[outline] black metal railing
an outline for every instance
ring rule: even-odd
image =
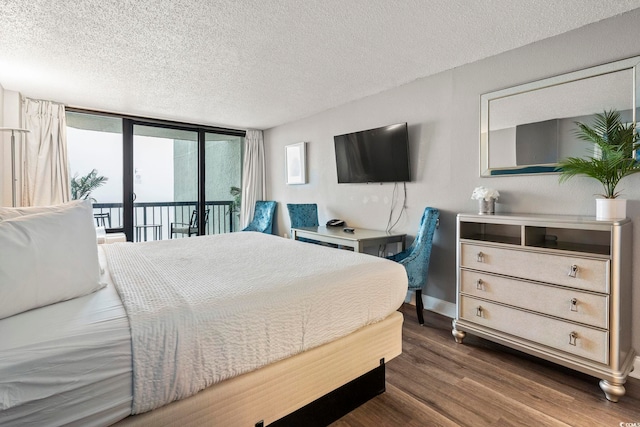
[[[177,234],[170,236],[171,223],[179,223],[188,226],[193,211],[197,209],[197,202],[191,201],[184,202],[134,202],[134,241],[143,241],[182,237],[186,237],[186,234]],[[205,201],[205,209],[209,211],[207,223],[205,229],[205,234],[219,234],[233,232],[236,215],[233,211],[233,201]],[[121,229],[123,222],[123,203],[94,203],[93,208],[96,225],[103,226],[107,229]]]

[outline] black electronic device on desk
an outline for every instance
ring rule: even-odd
[[[347,225],[345,224],[347,223],[343,220],[339,219],[330,219],[326,224],[327,227],[339,227]]]
[[[355,231],[355,229],[351,227],[347,227],[343,228],[343,231],[347,233],[354,233]]]

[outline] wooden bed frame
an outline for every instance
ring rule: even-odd
[[[175,425],[183,427],[209,425],[234,426],[273,426],[298,424],[303,419],[306,426],[324,426],[336,420],[364,402],[384,391],[384,363],[402,353],[402,327],[403,317],[400,312],[395,312],[382,321],[365,327],[345,337],[237,377],[215,384],[193,396],[143,414],[128,417],[114,424],[119,427],[129,427]]]

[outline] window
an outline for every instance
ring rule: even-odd
[[[84,190],[75,192],[77,197],[93,199],[96,224],[112,231],[124,231],[130,241],[143,241],[187,237],[198,234],[218,234],[238,230],[242,161],[243,131],[203,127],[195,125],[100,114],[71,109],[67,114],[67,131],[70,171],[75,187]]]
[[[96,224],[109,229],[122,229],[123,177],[123,156],[122,119],[108,116],[92,115],[73,112],[66,112],[69,170],[72,181],[72,199],[89,198],[94,201],[94,215],[96,219]]]

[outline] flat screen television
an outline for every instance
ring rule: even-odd
[[[358,183],[405,182],[410,181],[409,144],[408,140],[407,123],[400,123],[378,128],[334,136],[338,183]]]

